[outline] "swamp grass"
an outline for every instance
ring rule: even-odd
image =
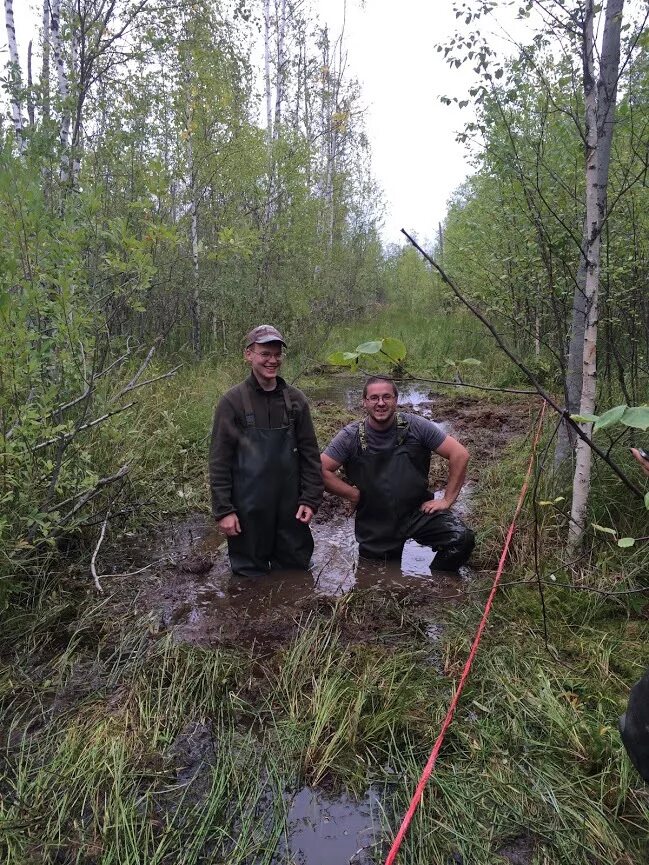
[[[385,816],[374,860],[380,863],[430,751],[466,655],[488,586],[475,584],[464,607],[449,612],[435,664],[430,662],[431,645],[421,644],[416,608],[395,598],[380,600],[401,617],[401,642],[392,645],[354,643],[350,626],[376,598],[372,592],[355,592],[304,616],[295,640],[271,654],[202,649],[177,643],[128,611],[111,621],[110,604],[86,600],[76,621],[48,619],[56,634],[42,652],[40,638],[24,642],[23,622],[8,622],[3,649],[4,664],[0,687],[3,716],[0,849],[8,865],[39,863],[290,863],[290,858],[273,858],[285,831],[290,793],[306,784],[361,795],[371,786],[380,792]],[[641,673],[649,626],[601,598],[553,588],[546,595],[551,640],[543,644],[539,598],[530,587],[515,585],[501,592],[455,720],[398,861],[419,865],[457,861],[479,865],[504,861],[499,852],[524,840],[534,863],[642,863],[649,853],[646,837],[649,797],[624,754],[615,726],[630,681]]]

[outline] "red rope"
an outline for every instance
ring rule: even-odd
[[[546,405],[544,400],[539,416],[532,446],[532,451],[526,475],[519,497],[514,516],[509,528],[500,558],[493,585],[461,676],[440,731],[404,818],[385,861],[385,865],[390,865],[394,862],[411,821],[422,797],[424,788],[433,770],[447,730],[451,723],[460,697],[485,628],[502,573],[517,520],[522,507],[531,474],[538,442],[540,438]]]

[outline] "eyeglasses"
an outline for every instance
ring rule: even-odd
[[[280,362],[285,358],[286,354],[285,352],[272,352],[267,350],[261,351],[257,351],[253,349],[249,349],[250,352],[255,354],[263,360],[276,360]]]
[[[380,394],[378,395],[374,394],[365,398],[366,401],[376,405],[380,401],[389,402],[395,400],[396,396],[393,394]]]

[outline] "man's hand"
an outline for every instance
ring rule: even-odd
[[[295,516],[297,520],[303,523],[308,525],[314,516],[314,512],[312,508],[307,505],[300,505]]]
[[[649,461],[641,456],[639,450],[636,448],[631,448],[631,451],[634,457],[638,462],[641,466],[645,474],[649,476]]]
[[[228,537],[233,537],[239,535],[241,532],[241,527],[236,513],[231,513],[222,518],[217,521],[217,525],[222,532]]]
[[[420,505],[419,509],[422,513],[429,514],[443,510],[447,510],[451,508],[453,503],[448,501],[445,497],[438,499],[434,499],[426,501]]]

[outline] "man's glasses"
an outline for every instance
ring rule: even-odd
[[[393,394],[382,394],[378,395],[374,394],[365,398],[368,403],[376,404],[380,401],[388,402],[396,399],[396,396]]]
[[[248,349],[250,351],[258,356],[263,360],[274,360],[281,361],[285,358],[286,354],[285,352],[272,352],[267,350],[259,351],[252,349]]]

